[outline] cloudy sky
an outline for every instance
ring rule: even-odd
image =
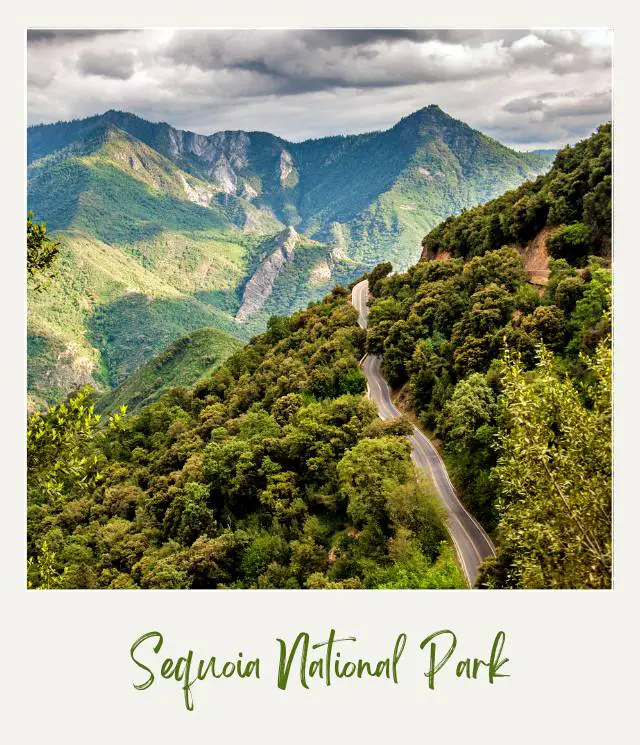
[[[30,124],[87,116],[113,108],[133,112],[145,118],[205,134],[225,129],[264,130],[291,140],[386,129],[403,116],[429,104],[436,104],[453,116],[516,148],[559,147],[585,137],[611,116],[611,33],[606,30],[391,30],[229,31],[159,29],[127,31],[56,31],[34,30],[28,31],[28,118]]]

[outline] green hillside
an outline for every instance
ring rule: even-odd
[[[612,136],[610,124],[604,124],[593,136],[557,153],[553,166],[548,173],[476,208],[467,210],[462,215],[446,219],[423,239],[423,257],[434,257],[443,252],[455,256],[472,257],[509,243],[523,246],[547,226],[555,229],[556,234],[548,246],[555,258],[564,258],[574,263],[584,262],[587,253],[610,257],[611,250]],[[577,241],[578,233],[582,234],[582,241]]]
[[[428,107],[406,118],[388,131],[291,143],[267,133],[221,132],[206,137],[145,121],[134,115],[113,111],[83,120],[31,127],[28,131],[28,206],[61,242],[61,271],[45,292],[31,293],[29,303],[29,390],[31,406],[56,402],[85,382],[109,390],[173,341],[200,326],[215,327],[241,340],[264,329],[270,314],[286,314],[324,296],[336,283],[346,283],[384,259],[402,269],[416,259],[421,237],[444,217],[486,200],[548,168],[550,157],[514,152],[446,115],[437,107]],[[280,257],[272,254],[290,226],[297,230],[295,246]]]
[[[29,580],[37,587],[96,588],[460,588],[464,586],[436,499],[414,471],[404,422],[382,423],[372,403],[364,398],[365,379],[357,366],[366,341],[346,290],[337,288],[321,302],[289,317],[272,318],[268,329],[191,388],[175,388],[157,401],[99,431],[87,420],[88,402],[81,393],[63,410],[32,417],[29,432]],[[75,428],[68,425],[79,414],[83,425]],[[87,457],[79,463],[78,443]]]
[[[592,138],[559,152],[552,172],[506,196],[499,214],[494,204],[474,213],[477,223],[465,212],[425,238],[425,257],[405,273],[393,273],[389,262],[368,273],[371,296],[368,330],[361,329],[347,290],[339,286],[320,301],[290,315],[271,316],[266,329],[192,385],[173,387],[146,406],[168,379],[178,383],[202,371],[200,343],[207,353],[231,343],[210,330],[194,333],[130,377],[108,400],[110,412],[133,395],[135,414],[97,418],[89,390],[80,391],[65,404],[30,416],[27,437],[29,583],[46,588],[458,588],[465,586],[443,523],[442,509],[413,466],[406,419],[380,420],[374,404],[365,397],[366,382],[358,363],[366,352],[383,356],[383,372],[394,389],[396,400],[437,436],[459,495],[493,536],[498,554],[482,566],[479,583],[486,588],[605,588],[611,586],[611,274],[608,264],[611,236],[611,128],[605,124]],[[240,308],[272,299],[263,292],[277,267],[292,267],[295,256],[309,256],[314,267],[319,244],[289,228],[258,242],[247,260],[254,274],[243,286]],[[486,240],[499,225],[528,226],[538,198],[549,207],[531,242],[496,246]],[[522,256],[536,240],[556,252],[545,288],[531,285]],[[446,235],[447,246],[428,253]],[[122,248],[122,266],[132,257]]]
[[[214,328],[204,327],[190,333],[171,343],[166,350],[138,368],[117,388],[101,397],[98,402],[98,410],[107,413],[115,413],[123,405],[127,407],[128,412],[134,412],[144,406],[157,400],[167,388],[192,385],[208,374],[243,345],[240,341]]]
[[[488,587],[609,587],[611,582],[611,179],[611,127],[608,123],[586,140],[559,152],[552,171],[485,205],[445,221],[424,238],[424,258],[405,273],[389,275],[391,265],[379,265],[370,275],[371,302],[367,351],[382,356],[382,371],[401,399],[442,442],[447,466],[463,500],[494,538],[499,557],[485,566],[482,583]],[[550,254],[547,284],[532,286],[523,259],[534,244]]]

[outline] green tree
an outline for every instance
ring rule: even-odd
[[[209,495],[209,489],[207,485],[192,483],[188,483],[181,492],[175,497],[166,513],[165,520],[168,535],[176,538],[182,545],[189,546],[201,535],[205,535],[215,527],[214,515],[207,503]]]
[[[579,222],[568,225],[564,225],[555,230],[549,237],[547,241],[549,252],[554,258],[565,258],[570,263],[575,265],[583,263],[589,251],[591,240],[591,230],[583,223]]]
[[[369,291],[373,296],[377,296],[379,289],[379,283],[391,273],[393,268],[392,264],[389,262],[385,262],[377,265],[368,275],[369,285]]]
[[[27,572],[27,587],[30,589],[55,589],[62,586],[68,570],[66,567],[61,574],[56,568],[56,553],[50,549],[45,539],[41,544],[37,555],[28,557]]]
[[[27,270],[28,278],[33,281],[33,285],[36,289],[42,286],[35,281],[43,276],[51,276],[59,256],[60,242],[51,240],[47,235],[47,231],[45,222],[35,223],[33,212],[29,212],[27,218]]]
[[[526,374],[516,356],[505,356],[503,391],[500,401],[504,423],[499,436],[499,461],[494,473],[500,490],[500,520],[497,531],[498,561],[488,569],[486,583],[490,586],[548,588],[608,588],[611,583],[611,351],[609,339],[599,342],[593,358],[583,360],[595,380],[582,391],[569,379],[558,375],[551,352],[541,347],[539,364],[532,378]]]
[[[363,526],[370,521],[382,526],[389,526],[389,512],[387,500],[388,491],[392,486],[405,483],[413,476],[413,468],[410,458],[410,446],[407,440],[387,437],[372,439],[363,439],[353,448],[346,453],[338,465],[338,471],[341,488],[348,500],[348,512],[356,526]]]
[[[549,348],[554,350],[560,348],[564,344],[567,328],[566,319],[562,310],[555,306],[538,306],[530,315],[523,318],[521,323],[524,331],[535,337],[538,341],[543,343]]]
[[[35,412],[29,419],[27,429],[27,492],[29,501],[49,502],[89,493],[92,487],[101,476],[96,469],[98,457],[92,446],[98,432],[101,416],[95,412],[91,389],[86,386],[66,402],[52,408],[47,412]],[[109,419],[108,425],[112,429],[119,425],[125,407],[120,413]]]

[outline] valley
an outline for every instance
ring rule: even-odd
[[[288,315],[285,308],[303,300],[298,282],[281,285],[281,279],[303,264],[317,280],[328,276],[317,268],[325,245],[290,225],[270,236],[259,235],[234,266],[250,266],[232,303],[221,270],[211,296],[197,292],[193,274],[179,275],[163,251],[146,253],[146,266],[134,262],[129,243],[112,254],[102,239],[81,242],[85,288],[105,291],[132,275],[149,284],[149,296],[133,290],[88,314],[105,374],[121,384],[96,399],[88,387],[28,417],[28,581],[33,587],[134,588],[425,589],[448,588],[609,588],[611,584],[611,186],[611,125],[605,123],[590,137],[558,152],[549,172],[439,223],[423,237],[421,258],[404,272],[385,260]],[[77,348],[63,350],[70,386],[101,369]],[[87,309],[72,292],[60,294],[57,323],[71,323]],[[46,299],[56,282],[78,282],[77,266],[62,251],[59,269],[69,273],[34,293]],[[161,354],[153,354],[152,343],[162,333],[178,335]],[[251,332],[251,323],[277,303],[260,334]],[[221,326],[201,323],[215,308]],[[229,330],[242,328],[249,338],[243,345]],[[431,432],[441,443],[437,452],[423,431]],[[410,414],[404,418],[393,402],[392,393]],[[291,176],[291,162],[283,160],[283,179]],[[233,245],[231,231],[214,235]],[[186,318],[195,328],[179,335]],[[31,238],[44,235],[28,223]],[[42,257],[52,248],[41,240]]]
[[[436,106],[428,106],[401,120],[390,130],[291,143],[265,132],[219,132],[206,137],[114,110],[86,119],[32,127],[28,130],[28,204],[37,219],[46,219],[49,231],[61,241],[60,271],[45,293],[32,293],[29,302],[29,408],[57,402],[84,383],[109,392],[175,341],[201,327],[214,328],[242,342],[264,329],[269,316],[286,314],[324,296],[335,284],[346,284],[381,261],[391,260],[397,269],[407,268],[418,256],[423,235],[443,219],[489,199],[548,169],[553,154],[514,152],[451,117]]]

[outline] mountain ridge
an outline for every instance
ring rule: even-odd
[[[243,340],[264,328],[269,315],[283,315],[324,296],[337,282],[346,284],[384,259],[402,269],[418,257],[422,237],[442,219],[488,199],[534,176],[550,164],[550,157],[519,154],[431,106],[412,113],[385,131],[290,142],[269,133],[229,130],[206,136],[147,121],[135,115],[113,110],[83,120],[34,126],[28,129],[28,206],[62,242],[62,260],[66,269],[50,296],[33,299],[29,333],[35,338],[30,389],[37,400],[53,402],[70,391],[66,385],[53,384],[47,375],[48,364],[78,366],[78,360],[90,359],[97,387],[111,389],[173,340],[201,326],[214,326]],[[301,245],[269,275],[261,301],[244,303],[246,291],[256,290],[276,236],[294,228]],[[66,370],[56,380],[75,380]]]

